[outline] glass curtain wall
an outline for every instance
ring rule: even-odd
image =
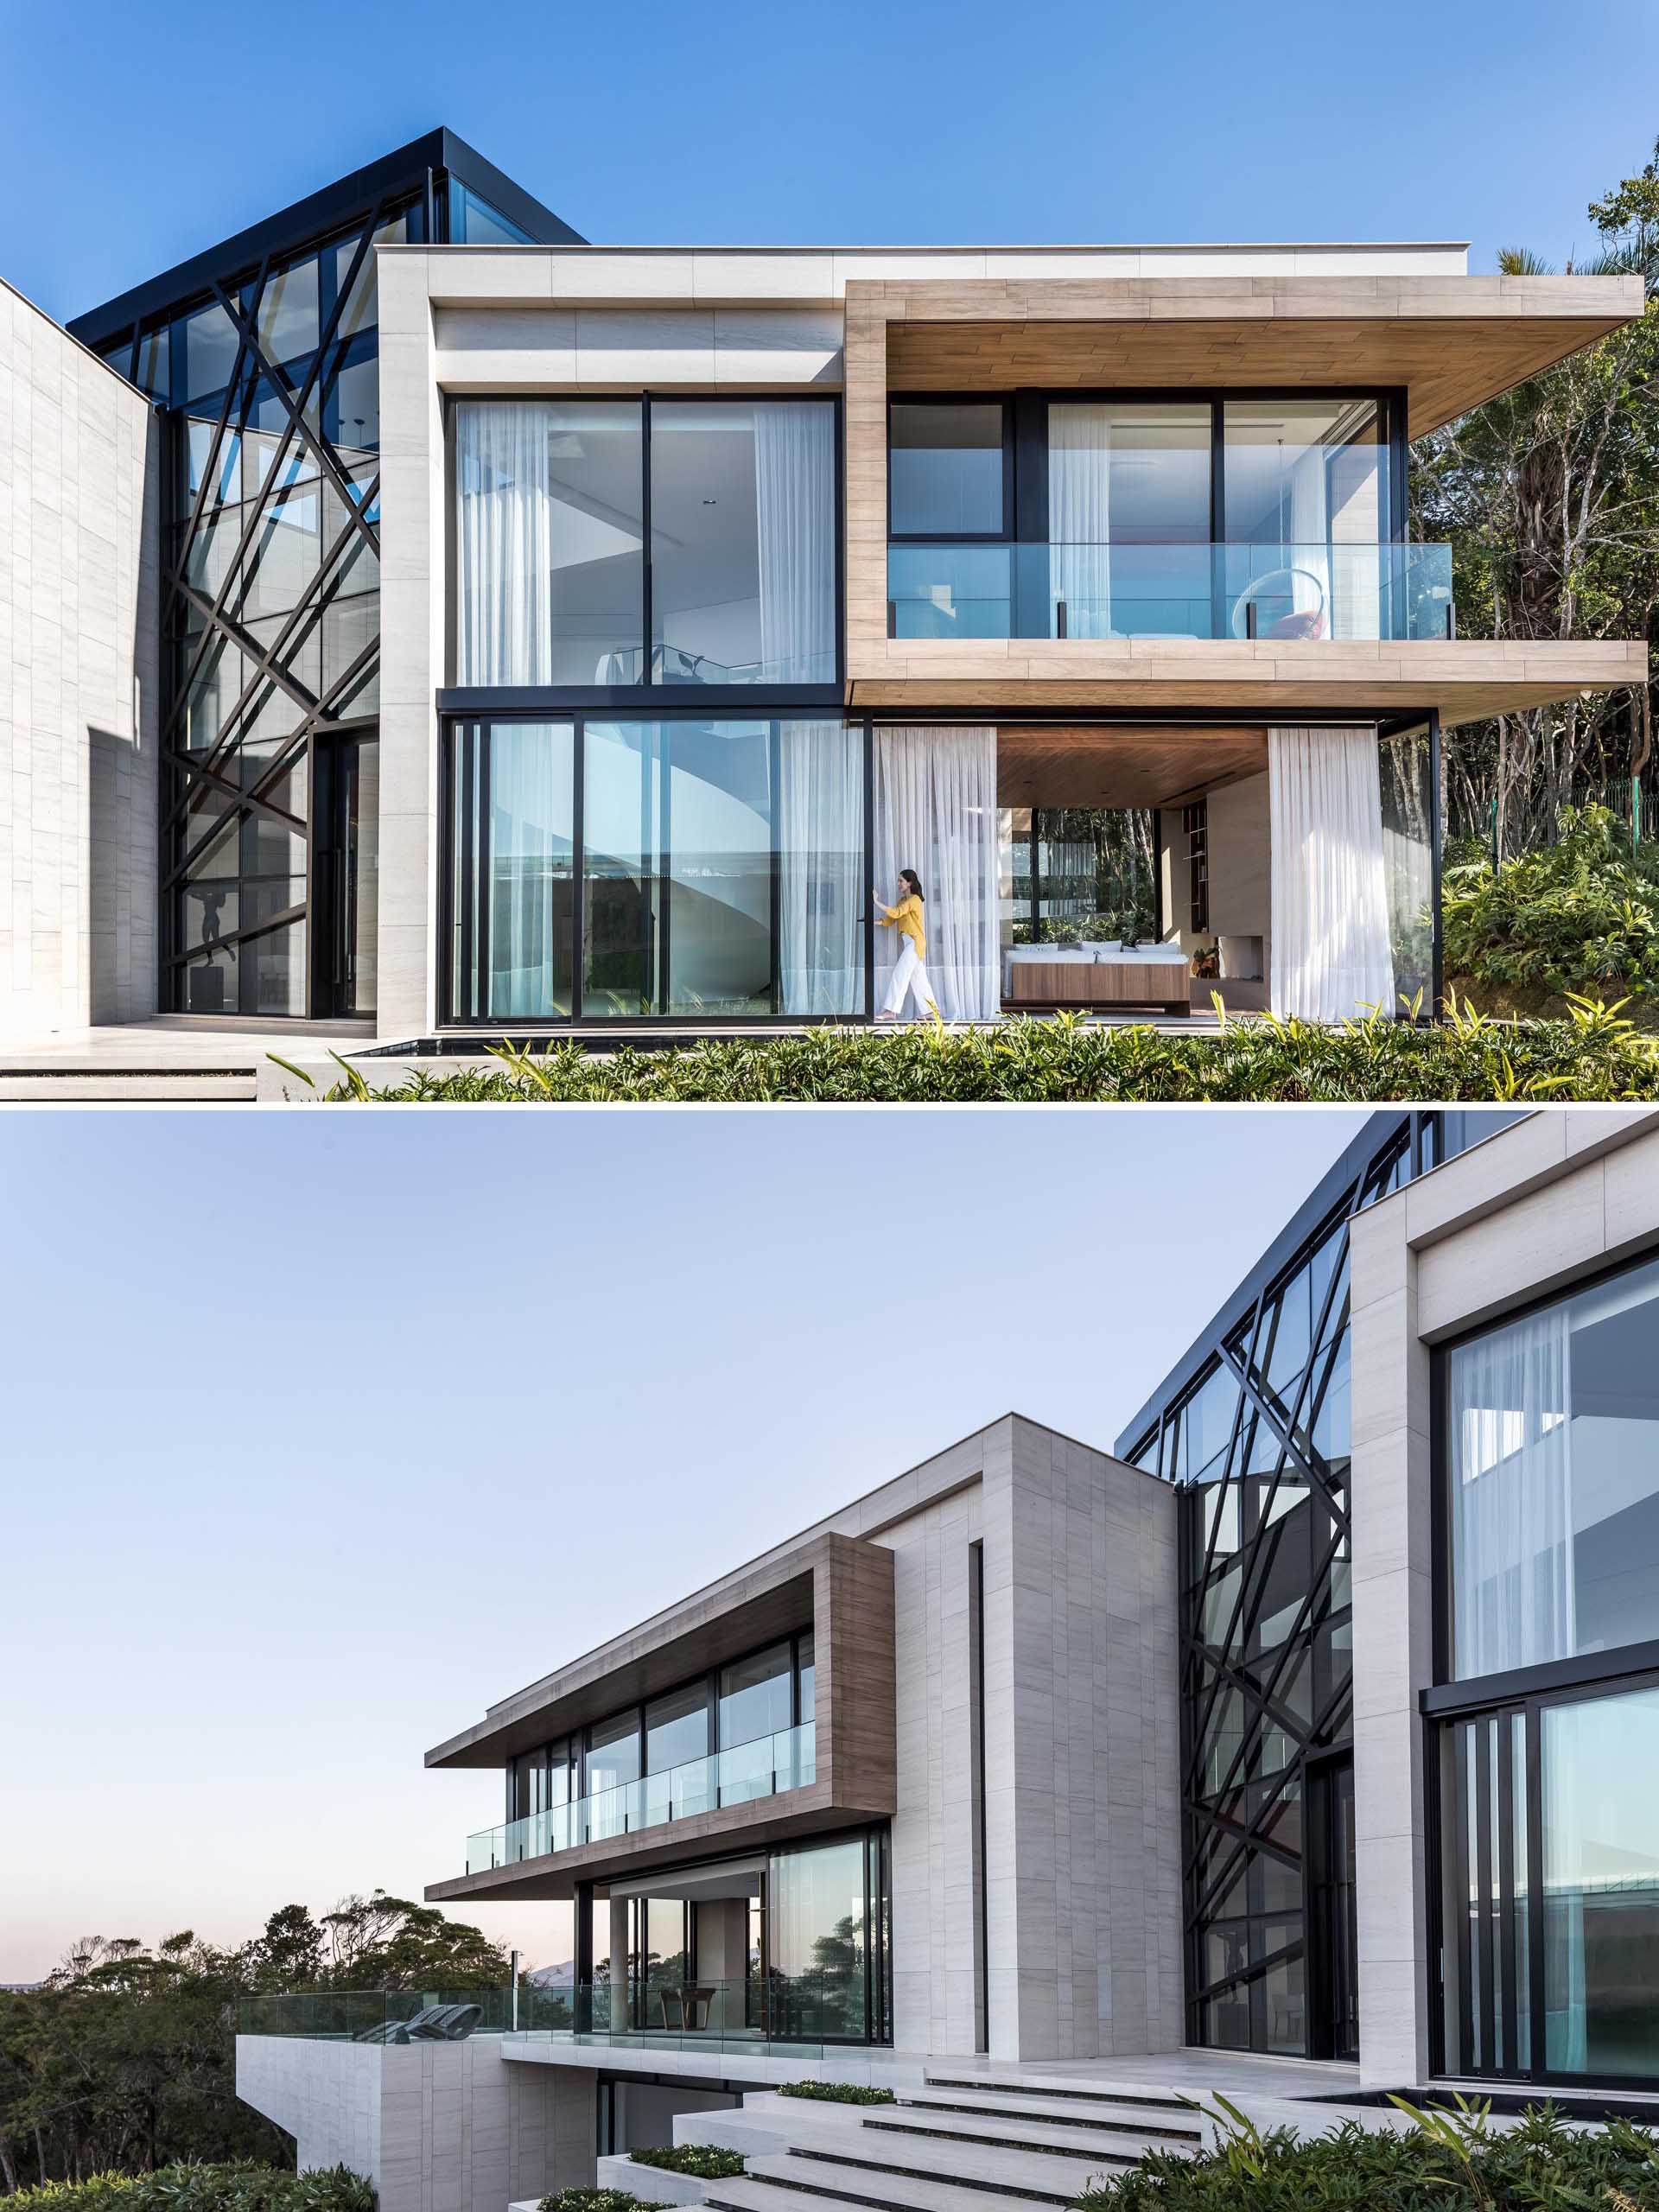
[[[454,407],[457,681],[460,685],[742,685],[770,690],[835,683],[837,676],[836,405],[822,400],[464,399]]]
[[[1052,403],[1047,409],[1050,636],[1096,639],[1152,635],[1204,637],[1210,634],[1211,614],[1211,407],[1210,403],[1125,402]]]
[[[884,1828],[803,1847],[778,1850],[772,1854],[768,1875],[766,1936],[770,2032],[774,2038],[880,2043],[891,2040],[892,2003],[889,1942],[891,1878],[888,1832]]]
[[[865,1010],[866,739],[861,727],[810,719],[622,721],[586,716],[566,721],[461,723],[452,732],[448,764],[451,1004],[454,1019],[473,1020],[855,1014]]]
[[[257,274],[111,355],[168,413],[164,614],[163,1004],[188,1013],[301,1016],[311,1008],[312,753],[338,736],[373,734],[378,715],[378,320],[373,246],[421,236],[422,207],[410,204],[380,207],[364,225]]]
[[[1158,1422],[1124,1451],[1135,1463],[1181,1485],[1182,1688],[1188,2040],[1198,2044],[1295,2056],[1336,2056],[1356,2030],[1355,1992],[1331,1945],[1340,1914],[1328,1909],[1339,1888],[1329,1847],[1352,1735],[1352,1646],[1348,1501],[1350,1446],[1347,1224],[1355,1212],[1457,1145],[1433,1117],[1401,1118],[1306,1230],[1289,1259],[1241,1312],[1230,1309],[1200,1370],[1166,1402]]]

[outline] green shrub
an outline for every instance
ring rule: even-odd
[[[1350,2120],[1313,2140],[1298,2141],[1287,2127],[1260,2131],[1233,2107],[1218,2098],[1219,2148],[1200,2157],[1148,2151],[1139,2168],[1096,2183],[1076,2200],[1084,2212],[1613,2212],[1659,2204],[1659,2135],[1622,2120],[1571,2133],[1561,2113],[1549,2103],[1529,2108],[1514,2129],[1491,2129],[1484,2106],[1461,2104],[1453,2113],[1421,2113],[1397,2100],[1415,2122],[1407,2132],[1370,2132]]]
[[[1659,877],[1650,862],[1632,857],[1618,819],[1605,807],[1563,810],[1558,844],[1512,858],[1495,869],[1485,857],[1458,861],[1446,868],[1442,893],[1446,974],[1520,996],[1556,1000],[1572,994],[1611,991],[1643,998],[1659,994]]]
[[[669,2212],[665,2206],[639,2199],[626,2190],[597,2187],[572,2187],[541,2199],[537,2212]]]
[[[687,2145],[638,2149],[628,2154],[635,2163],[708,2180],[735,2177],[744,2173],[744,2159],[741,2154],[721,2147],[700,2145]]]
[[[173,2164],[141,2176],[102,2173],[77,2184],[53,2183],[22,2190],[5,2200],[8,2212],[376,2212],[372,2184],[343,2166],[298,2174],[249,2162],[217,2164]]]
[[[804,2080],[779,2085],[778,2093],[786,2096],[858,2106],[891,2105],[896,2102],[895,2093],[890,2088],[815,2080]]]
[[[418,1071],[374,1092],[356,1069],[326,1096],[414,1102],[891,1102],[931,1103],[1281,1101],[1449,1103],[1659,1099],[1659,1047],[1611,1007],[1586,1000],[1563,1020],[1501,1022],[1456,1007],[1446,1024],[1420,1027],[1379,1013],[1331,1028],[1293,1019],[1228,1022],[1218,1034],[1180,1035],[1141,1025],[1104,1029],[1065,1015],[957,1033],[936,1024],[896,1032],[822,1027],[785,1038],[708,1041],[682,1049],[592,1056],[569,1040],[538,1056],[505,1046],[476,1068],[439,1077]]]

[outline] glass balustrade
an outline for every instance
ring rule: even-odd
[[[755,1971],[737,1979],[689,1979],[652,1962],[613,1985],[607,1980],[465,1991],[323,1991],[272,1993],[242,1999],[237,2022],[238,2034],[404,2045],[505,2034],[584,2044],[643,2044],[657,2049],[759,2048],[817,2055],[825,2042],[862,2042],[864,2034],[865,1973],[862,1960],[796,1974]]]
[[[1067,639],[1086,640],[1152,638],[1277,641],[1446,639],[1455,634],[1451,547],[1444,543],[893,543],[889,546],[888,633],[898,639]]]
[[[467,1840],[467,1872],[472,1874],[626,1834],[692,1815],[804,1787],[816,1779],[816,1723],[808,1722],[475,1834]]]

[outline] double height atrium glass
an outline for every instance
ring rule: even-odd
[[[461,687],[673,685],[779,688],[833,684],[836,676],[836,408],[825,400],[603,399],[464,399],[454,404],[456,681]]]

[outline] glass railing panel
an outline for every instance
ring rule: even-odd
[[[810,1722],[784,1731],[474,1834],[467,1839],[467,1872],[483,1872],[593,1841],[607,1840],[716,1808],[806,1786],[816,1779],[816,1728]]]
[[[1295,641],[1442,639],[1455,634],[1451,550],[1446,543],[1139,543],[1122,542],[889,545],[887,629],[894,639],[1226,639]]]

